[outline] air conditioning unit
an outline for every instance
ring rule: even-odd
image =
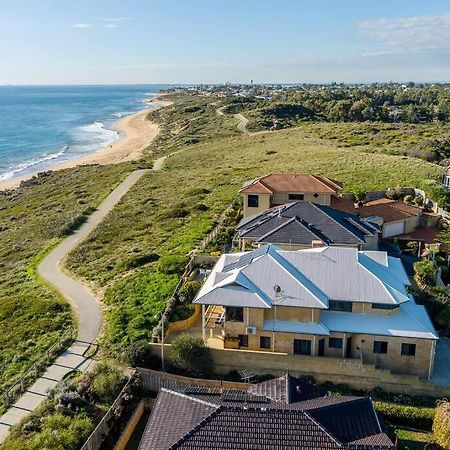
[[[247,326],[246,329],[246,334],[251,335],[252,335],[256,334],[257,330],[256,332],[256,327],[254,326]]]

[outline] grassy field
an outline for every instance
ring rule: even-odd
[[[91,166],[80,169],[72,169],[58,172],[42,178],[34,185],[28,188],[0,194],[0,390],[23,369],[39,358],[64,330],[71,326],[73,321],[67,303],[37,281],[35,268],[46,249],[68,233],[72,225],[82,219],[84,213],[89,213],[125,174],[129,170],[128,166],[117,166],[106,168]]]
[[[230,136],[213,139],[214,132],[224,131],[222,118],[215,116],[215,107],[207,106],[203,119],[208,125],[208,129],[194,132],[189,127],[176,134],[172,132],[159,142],[159,149],[168,148],[182,152],[168,158],[163,171],[147,175],[133,188],[90,238],[71,254],[68,262],[70,270],[94,284],[99,291],[105,292],[105,300],[108,309],[105,342],[120,350],[132,340],[149,337],[168,296],[176,283],[177,275],[160,273],[156,260],[163,255],[185,255],[212,226],[220,213],[238,194],[238,189],[244,181],[271,171],[304,171],[331,176],[344,182],[345,190],[353,192],[372,189],[382,189],[397,185],[416,186],[429,190],[436,185],[435,180],[442,172],[438,166],[416,158],[376,153],[367,153],[337,146],[332,140],[320,138],[304,127],[275,132],[243,136],[235,132],[236,119],[226,118],[226,129]],[[171,130],[178,129],[179,105],[159,113],[161,121],[167,113],[174,122]],[[181,144],[188,136],[198,136],[199,143]],[[189,114],[196,116],[199,110],[187,114],[185,106],[182,121],[189,123]],[[167,148],[160,144],[163,139]]]

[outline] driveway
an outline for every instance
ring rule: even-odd
[[[446,386],[450,386],[450,339],[442,337],[437,341],[435,359],[435,364],[432,378],[431,382],[437,385]]]

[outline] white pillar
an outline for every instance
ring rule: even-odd
[[[430,358],[430,362],[428,375],[428,379],[429,381],[432,377],[433,370],[434,366],[435,353],[436,345],[436,341],[432,341],[432,344]]]
[[[206,340],[205,319],[206,321],[205,312],[205,306],[206,305],[202,304],[202,336],[203,340],[205,343],[206,345]]]

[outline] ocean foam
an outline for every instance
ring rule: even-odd
[[[55,153],[47,154],[43,154],[43,156],[39,158],[31,160],[26,161],[14,167],[10,167],[6,173],[0,174],[0,181],[8,180],[30,168],[48,161],[54,160],[59,158],[66,153],[70,146],[66,145],[63,149]]]

